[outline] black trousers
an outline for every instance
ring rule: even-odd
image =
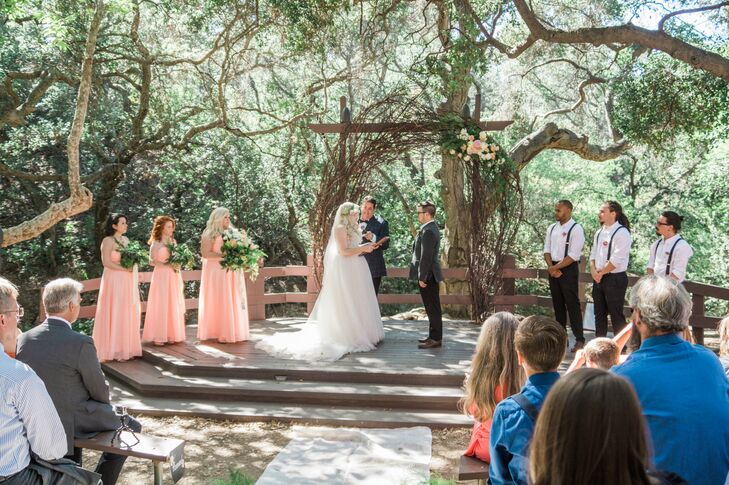
[[[418,286],[420,293],[429,321],[429,333],[428,338],[438,341],[442,341],[442,312],[439,294],[439,284],[431,273],[426,280],[426,288]]]
[[[562,275],[558,278],[549,277],[549,286],[553,304],[555,318],[566,330],[567,319],[568,313],[571,328],[576,341],[584,342],[583,323],[578,291],[579,267],[577,261],[561,270]]]
[[[372,277],[373,284],[375,292],[375,295],[378,295],[382,277],[378,276],[379,277]]]
[[[95,472],[101,475],[103,485],[114,485],[118,479],[127,456],[104,452],[101,456],[97,465]],[[73,454],[65,457],[74,461],[80,466],[82,466],[82,448],[74,448]],[[128,426],[136,432],[141,432],[142,426],[137,420],[129,416],[127,419]]]
[[[594,302],[596,337],[603,337],[607,336],[607,332],[608,314],[612,323],[613,334],[616,335],[625,327],[626,321],[623,310],[625,297],[628,285],[628,278],[626,272],[620,273],[611,273],[604,275],[599,284],[593,282],[592,294]]]

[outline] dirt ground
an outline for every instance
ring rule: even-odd
[[[217,479],[227,479],[231,469],[237,469],[249,477],[258,478],[268,464],[291,439],[293,425],[281,423],[250,423],[193,418],[169,417],[165,418],[138,417],[147,433],[163,437],[172,437],[186,440],[185,451],[186,470],[184,478],[177,483],[183,485],[210,484]],[[432,477],[455,479],[459,457],[469,442],[470,428],[433,430],[432,456],[430,468]],[[153,472],[151,462],[147,460],[128,458],[118,484],[123,485],[138,485],[152,483]],[[84,463],[87,468],[94,468],[99,454],[86,451],[84,455]],[[169,466],[165,465],[165,483],[172,483],[169,473]]]

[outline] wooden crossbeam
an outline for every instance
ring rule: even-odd
[[[400,123],[341,123],[319,124],[309,124],[308,127],[313,131],[320,134],[342,133],[359,133],[396,132],[430,132],[434,130],[432,124],[424,124],[413,122],[402,122]],[[487,121],[478,123],[482,130],[489,131],[501,131],[513,123],[512,119],[502,121]]]

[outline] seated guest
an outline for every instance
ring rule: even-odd
[[[556,383],[559,377],[557,370],[566,352],[568,340],[565,328],[554,320],[540,316],[530,316],[520,322],[515,335],[515,346],[519,362],[526,374],[527,380],[520,393],[510,396],[498,404],[494,412],[490,440],[490,452],[489,483],[494,484],[510,483],[527,484],[527,460],[529,444],[538,412],[551,387]]]
[[[649,471],[650,462],[644,422],[636,393],[627,381],[601,369],[591,368],[578,370],[559,380],[550,391],[540,412],[530,447],[529,462],[530,485],[552,485],[559,484],[582,485],[616,485],[687,484],[676,474]]]
[[[464,397],[461,402],[464,411],[475,418],[470,444],[464,455],[474,456],[483,461],[489,462],[489,440],[493,411],[497,404],[507,396],[518,393],[524,383],[525,377],[522,369],[519,364],[514,345],[514,337],[518,322],[515,316],[507,312],[500,312],[491,316],[483,323],[471,365],[471,371],[466,380]]]
[[[729,472],[729,382],[717,357],[709,350],[686,341],[680,336],[690,320],[692,303],[691,298],[682,285],[668,278],[650,274],[640,279],[631,291],[630,305],[633,309],[632,320],[634,327],[641,335],[642,343],[639,349],[631,354],[625,363],[613,368],[613,372],[628,379],[633,385],[640,401],[651,435],[656,469],[676,472],[693,485],[723,484]]]
[[[722,318],[718,329],[720,342],[719,357],[725,372],[729,378],[729,316]]]
[[[595,338],[590,342],[594,342],[590,348],[591,362],[587,365],[587,349],[578,350],[573,361],[565,373],[570,373],[579,368],[585,365],[592,368],[602,368],[608,371],[612,366],[623,362],[628,356],[621,353],[626,344],[631,340],[633,326],[630,322],[616,336],[611,339],[600,337]],[[613,359],[613,353],[615,353],[615,357]]]
[[[53,403],[43,383],[30,367],[9,357],[5,352],[0,352],[0,443],[0,482],[4,485],[33,485],[43,483],[40,475],[31,465],[31,452],[43,459],[50,460],[61,458],[66,454],[66,435]],[[18,318],[18,314],[23,312],[17,303],[17,289],[7,280],[0,276],[0,338],[3,343],[15,340]]]
[[[19,338],[17,358],[31,367],[44,382],[60,416],[67,436],[67,452],[74,461],[81,464],[81,450],[74,448],[74,438],[89,438],[103,431],[116,430],[120,424],[120,419],[115,414],[109,398],[109,389],[100,365],[92,338],[73,331],[71,325],[79,316],[82,285],[72,279],[64,278],[52,281],[44,288],[42,298],[47,316],[46,321],[25,333]],[[114,485],[127,456],[103,453],[95,471],[102,475],[103,485]],[[141,431],[141,424],[129,417],[131,427],[136,431]]]

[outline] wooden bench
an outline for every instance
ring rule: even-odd
[[[489,465],[486,463],[476,458],[468,456],[461,456],[460,459],[458,473],[458,481],[478,480],[479,483],[485,484],[489,476]]]
[[[135,444],[136,440],[131,432],[122,432],[120,437],[114,438],[115,432],[107,431],[88,439],[75,439],[75,447],[147,459],[153,461],[154,479],[154,485],[163,485],[163,463],[170,461],[172,478],[174,484],[183,476],[185,467],[184,460],[184,440],[157,437],[138,433],[133,434],[140,440]]]

